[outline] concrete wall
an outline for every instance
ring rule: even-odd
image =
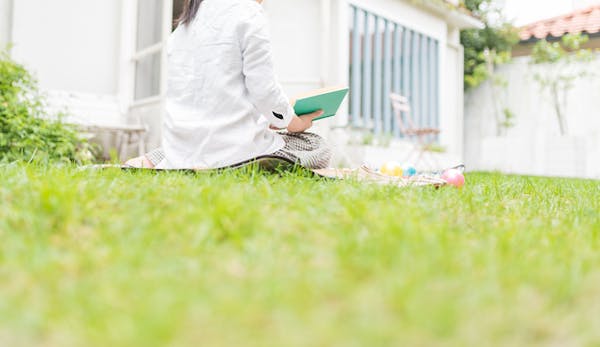
[[[551,100],[548,94],[541,91],[533,76],[535,71],[543,72],[555,67],[535,67],[530,65],[527,57],[516,58],[513,63],[499,68],[499,74],[508,80],[508,87],[505,92],[497,92],[495,100],[491,85],[487,83],[468,93],[465,102],[465,155],[468,168],[474,170],[498,170],[510,173],[556,176],[591,177],[600,178],[600,110],[600,75],[592,76],[577,81],[573,90],[569,91],[566,111],[569,130],[567,136],[560,136],[557,118],[551,106]],[[515,115],[516,126],[507,130],[503,135],[498,137],[494,112],[494,107],[510,109]],[[582,67],[591,72],[600,71],[600,59]]]
[[[22,62],[38,76],[42,88],[46,90],[61,90],[113,95],[117,93],[118,84],[119,48],[120,44],[121,0],[19,0],[14,2],[13,33],[12,39],[15,45],[13,55],[16,60]]]

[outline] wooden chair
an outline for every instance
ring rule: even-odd
[[[407,97],[394,93],[390,93],[390,98],[395,117],[396,117],[401,134],[412,142],[413,146],[407,155],[406,161],[410,160],[412,156],[416,153],[417,157],[413,164],[417,165],[426,158],[425,154],[434,142],[441,131],[440,129],[428,127],[420,127],[416,125],[411,115],[411,108]],[[430,164],[432,164],[432,169],[436,169],[435,167],[437,163],[434,157],[431,156]]]

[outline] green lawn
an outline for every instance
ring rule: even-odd
[[[469,174],[466,189],[400,188],[318,180],[298,174],[274,176],[254,171],[216,175],[126,173],[118,171],[86,172],[71,168],[1,166],[0,171],[0,346],[469,346],[600,346],[600,181],[516,177],[493,174]]]

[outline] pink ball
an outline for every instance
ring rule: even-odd
[[[465,178],[463,174],[458,170],[454,169],[450,169],[445,171],[442,175],[442,179],[446,181],[449,184],[458,188],[462,188],[465,184]]]

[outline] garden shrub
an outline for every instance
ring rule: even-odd
[[[7,52],[0,51],[0,162],[19,162],[54,163],[58,162],[82,164],[88,162],[93,158],[91,145],[81,138],[74,126],[61,122],[63,114],[49,114],[44,106],[44,98],[39,92],[35,78],[21,65],[12,60]]]
[[[487,80],[494,77],[494,73],[491,67],[509,62],[511,59],[512,47],[519,42],[518,30],[507,20],[503,14],[502,9],[496,1],[492,0],[461,0],[461,5],[482,21],[486,26],[482,29],[469,29],[461,31],[461,43],[464,48],[464,86],[465,90],[477,87],[482,83]]]

